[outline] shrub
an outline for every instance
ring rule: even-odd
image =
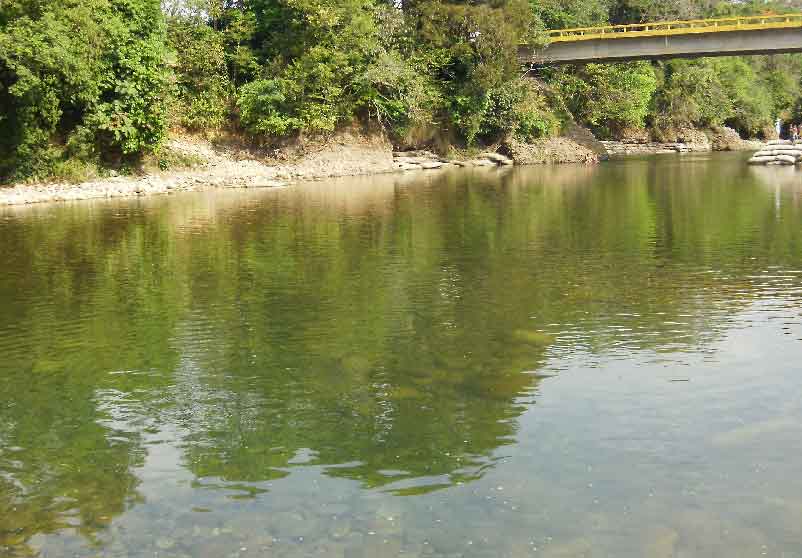
[[[240,120],[246,130],[253,134],[263,134],[275,136],[284,136],[299,129],[303,123],[300,119],[290,115],[292,108],[288,101],[287,91],[291,85],[283,80],[273,79],[275,80],[258,80],[246,84],[240,88],[237,104],[240,110]]]
[[[547,105],[546,97],[533,79],[524,78],[509,82],[490,92],[481,128],[482,140],[493,141],[506,137],[514,137],[523,141],[530,141],[551,135],[559,129],[559,121],[553,112]]]

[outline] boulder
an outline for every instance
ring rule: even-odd
[[[742,139],[736,130],[725,126],[721,126],[710,130],[708,134],[710,138],[712,149],[715,151],[727,151],[748,150],[754,147],[754,142]]]
[[[480,157],[494,162],[499,165],[504,164],[508,164],[512,161],[504,155],[498,153],[492,152],[481,153]]]
[[[574,121],[570,121],[563,126],[563,137],[579,145],[596,154],[599,160],[605,160],[609,157],[609,152],[606,146],[596,138],[594,134],[587,128],[577,125]]]
[[[582,163],[586,164],[597,163],[600,158],[597,153],[571,139],[562,137],[540,139],[527,143],[511,140],[506,143],[506,147],[516,164]]]
[[[633,144],[645,144],[650,142],[651,140],[649,132],[645,128],[627,127],[620,131],[617,135],[619,139],[622,143]]]

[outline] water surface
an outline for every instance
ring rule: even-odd
[[[615,161],[596,167],[524,168],[349,179],[277,190],[192,194],[146,199],[0,209],[0,556],[205,557],[617,557],[802,557],[802,202],[802,174],[787,168],[748,168],[742,155],[689,155]]]

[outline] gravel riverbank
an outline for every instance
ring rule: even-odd
[[[373,143],[353,141],[312,152],[306,156],[290,162],[265,161],[249,158],[247,153],[214,148],[209,142],[195,139],[183,139],[170,141],[169,149],[199,161],[190,169],[161,172],[140,176],[118,176],[74,184],[58,183],[22,184],[0,189],[0,205],[12,205],[100,198],[131,197],[213,189],[221,189],[281,187],[297,181],[318,179],[331,176],[367,174],[391,171],[393,163],[389,146],[377,146]]]
[[[22,184],[0,189],[0,206],[104,198],[119,198],[218,189],[283,187],[293,183],[342,176],[352,176],[399,172],[428,172],[440,169],[466,167],[498,167],[516,164],[559,163],[573,162],[595,163],[599,157],[570,139],[558,138],[526,146],[510,145],[500,150],[509,152],[510,157],[494,150],[461,158],[444,158],[429,151],[394,152],[386,138],[345,132],[324,143],[308,145],[291,153],[279,153],[278,157],[264,158],[242,149],[214,147],[211,143],[195,138],[172,139],[168,149],[197,161],[196,165],[189,169],[161,172],[140,176],[118,176],[89,181],[78,184],[58,183]]]
[[[354,141],[352,137],[349,141],[339,141],[289,161],[266,161],[244,158],[242,153],[231,153],[215,149],[207,142],[173,140],[170,149],[192,156],[202,162],[190,169],[162,172],[140,176],[120,176],[94,180],[78,184],[58,183],[22,184],[0,189],[0,206],[105,198],[118,198],[220,189],[284,187],[293,183],[342,176],[353,176],[397,172],[422,171],[469,166],[498,166],[514,164],[511,159],[496,153],[486,153],[465,161],[445,160],[430,152],[422,151],[394,154],[390,145],[382,142]]]
[[[21,184],[0,189],[0,206],[89,199],[130,197],[214,189],[260,188],[288,186],[293,183],[334,177],[367,175],[396,172],[404,173],[463,167],[486,167],[537,164],[594,164],[610,155],[652,154],[672,152],[760,149],[761,143],[740,139],[735,131],[725,128],[704,132],[692,130],[679,137],[675,143],[650,142],[642,139],[612,142],[598,142],[589,131],[574,124],[562,137],[548,138],[530,143],[508,142],[500,146],[498,150],[458,157],[442,157],[430,151],[394,152],[391,143],[382,135],[368,135],[353,131],[344,131],[324,141],[311,142],[266,156],[243,148],[213,146],[210,142],[196,138],[177,138],[170,141],[169,149],[199,163],[189,169],[161,172],[139,176],[116,176],[77,184],[59,183]]]

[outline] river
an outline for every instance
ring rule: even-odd
[[[799,557],[802,546],[802,205],[802,176],[792,168],[748,168],[741,154],[694,154],[613,161],[595,166],[466,170],[337,180],[272,190],[208,192],[149,198],[0,209],[0,553],[5,557],[449,557]]]

